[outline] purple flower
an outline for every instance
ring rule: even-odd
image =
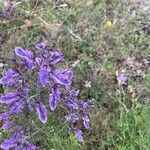
[[[85,110],[90,110],[92,108],[93,104],[91,101],[83,101],[83,100],[79,102],[80,108],[80,109]]]
[[[65,117],[68,122],[70,122],[74,123],[79,120],[79,118],[77,114],[73,113],[70,114],[66,116]]]
[[[14,93],[8,93],[1,97],[0,99],[0,103],[9,104],[13,102],[18,100],[20,98],[16,92]]]
[[[50,65],[54,65],[62,61],[63,59],[63,54],[62,53],[58,51],[55,51],[50,53],[51,55],[51,60],[49,62]]]
[[[23,110],[24,106],[23,106],[22,102],[18,101],[17,100],[13,106],[12,105],[10,109],[10,113],[15,114],[19,113]]]
[[[5,121],[2,126],[2,129],[5,130],[10,130],[8,129],[12,128],[12,123],[8,121]]]
[[[26,146],[24,145],[18,145],[15,150],[37,150],[37,148],[34,144],[30,143],[26,144]]]
[[[62,71],[60,70],[55,70],[52,74],[51,72],[51,77],[58,83],[66,87],[69,87],[70,86],[72,81],[73,73],[72,71],[67,69],[67,70]]]
[[[33,59],[33,53],[32,52],[27,50],[20,47],[16,47],[15,50],[16,55],[20,57],[21,58],[26,59],[24,60],[29,60],[29,61]]]
[[[86,115],[85,114],[82,118],[83,122],[85,128],[88,129],[90,128],[90,120],[88,116]]]
[[[75,135],[79,142],[83,142],[83,134],[82,130],[78,129],[75,131],[74,130],[75,134]]]
[[[0,84],[10,84],[8,83],[12,82],[12,79],[15,77],[19,76],[19,72],[15,69],[8,69],[10,70],[6,71],[5,75],[0,79]]]
[[[79,96],[79,94],[80,90],[76,90],[74,89],[70,91],[70,95],[71,97],[75,97]]]
[[[42,67],[39,72],[39,81],[43,88],[44,87],[45,87],[48,82],[49,78],[49,73],[46,67]]]
[[[42,102],[39,102],[35,104],[36,109],[38,114],[39,119],[42,123],[46,123],[47,121],[47,110],[45,106]]]
[[[61,97],[60,98],[60,93],[57,86],[54,86],[51,91],[52,92],[49,96],[50,109],[53,111],[55,110],[57,106],[57,102],[60,101]]]
[[[4,141],[0,146],[1,148],[5,150],[9,150],[16,147],[18,143],[17,143],[20,137],[21,137],[21,133],[19,132],[15,132],[11,137],[11,138],[4,140]]]
[[[8,150],[17,146],[16,140],[12,139],[6,139],[0,146],[2,149],[7,150]]]
[[[67,103],[67,105],[69,109],[78,110],[78,104],[73,100],[69,100]]]
[[[44,50],[48,47],[48,41],[42,41],[42,42],[35,44],[35,48],[39,49],[43,54]]]
[[[0,119],[1,121],[5,121],[9,119],[10,117],[10,113],[9,112],[5,112],[0,114]]]
[[[28,50],[24,49],[20,47],[16,47],[15,50],[16,55],[23,59],[23,61],[22,61],[24,65],[25,65],[30,68],[34,68],[34,61],[33,63],[34,56],[32,52]]]
[[[36,56],[35,61],[39,67],[40,67],[42,63],[42,59],[38,57],[37,58]]]
[[[11,138],[4,140],[4,141],[0,146],[2,149],[7,150],[15,149],[16,150],[36,150],[36,146],[29,142],[28,141],[27,135],[26,137],[24,134],[26,132],[22,131],[17,131],[19,132],[15,132],[11,137]]]

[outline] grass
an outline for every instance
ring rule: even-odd
[[[79,149],[94,150],[146,150],[150,149],[150,131],[149,127],[150,121],[149,117],[150,113],[149,99],[150,97],[149,91],[150,79],[149,70],[145,72],[145,78],[140,80],[137,78],[133,79],[130,75],[128,87],[119,87],[116,80],[116,71],[120,70],[123,66],[122,62],[127,61],[129,57],[136,56],[146,57],[150,55],[149,46],[149,34],[144,33],[142,29],[142,22],[148,22],[148,18],[143,14],[134,17],[127,11],[130,6],[129,2],[123,5],[117,0],[112,3],[108,0],[95,1],[92,3],[88,3],[91,1],[77,0],[69,1],[56,5],[55,1],[47,0],[43,1],[39,0],[28,0],[28,1],[18,5],[16,8],[15,16],[8,20],[4,20],[0,21],[0,35],[3,39],[0,55],[7,65],[6,58],[11,55],[12,50],[15,46],[19,46],[31,48],[33,44],[42,39],[48,39],[49,42],[52,48],[61,49],[64,54],[68,64],[66,65],[71,65],[77,61],[79,62],[75,67],[74,86],[79,88],[81,91],[81,98],[89,98],[93,99],[95,106],[91,115],[92,127],[90,131],[86,131],[85,140],[83,144],[79,144],[73,135],[67,136],[67,124],[63,124],[50,115],[48,123],[44,126],[35,120],[38,130],[32,138],[37,142],[42,150],[75,150]],[[84,85],[86,81],[91,81],[92,87],[87,89]],[[112,27],[107,27],[106,24],[107,19],[113,22]],[[146,67],[142,69],[146,71]],[[126,22],[122,23],[124,19]]]

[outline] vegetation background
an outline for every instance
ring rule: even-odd
[[[34,117],[33,119],[37,125],[37,131],[33,136],[33,140],[39,144],[41,150],[118,150],[150,150],[150,71],[150,22],[149,18],[150,12],[149,2],[145,0],[141,2],[137,0],[43,0],[14,0],[15,10],[4,18],[0,18],[0,62],[1,72],[10,65],[7,59],[11,54],[14,47],[19,46],[30,48],[35,43],[42,40],[48,40],[52,49],[61,49],[64,54],[67,61],[66,65],[74,65],[74,86],[79,88],[81,92],[81,98],[85,99],[89,98],[93,100],[95,106],[91,114],[91,129],[85,132],[85,139],[83,144],[78,143],[76,139],[73,135],[67,136],[67,124],[60,123],[56,116],[61,116],[61,112],[57,111],[54,115],[50,113],[48,123],[43,126]],[[123,86],[118,78],[120,73],[124,74],[129,82]],[[0,137],[1,142],[6,135],[1,132]],[[0,0],[0,9],[3,10],[3,4]],[[2,86],[0,91],[3,92]]]

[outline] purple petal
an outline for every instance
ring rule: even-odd
[[[58,70],[54,71],[51,75],[51,77],[58,83],[65,86],[65,87],[69,87],[71,85],[73,74],[74,73],[70,70],[60,71],[62,70]]]
[[[10,76],[15,77],[19,75],[19,71],[15,69],[9,69],[5,74],[6,76]]]
[[[11,139],[16,140],[14,141],[18,141],[24,134],[24,132],[22,131],[17,131],[12,135]]]
[[[48,41],[42,41],[42,42],[35,44],[35,47],[40,50],[42,50],[43,53],[43,50],[47,48],[48,44]]]
[[[0,80],[0,84],[7,84],[12,81],[12,78],[9,76],[3,76]]]
[[[67,105],[69,109],[78,110],[78,105],[75,101],[71,100],[70,99],[67,103]]]
[[[36,103],[36,108],[38,115],[39,119],[42,123],[46,123],[47,121],[47,110],[45,106],[42,102],[38,102],[40,103]]]
[[[80,101],[79,106],[80,104],[80,108],[85,110],[86,109],[91,109],[91,108],[93,104],[91,101]]]
[[[52,93],[51,95],[50,93],[49,98],[50,109],[53,111],[56,109],[57,105],[57,101]]]
[[[39,72],[39,81],[43,88],[44,87],[45,87],[49,79],[49,73],[47,69],[45,68],[41,68]]]
[[[66,116],[65,117],[67,121],[75,123],[75,122],[79,120],[79,118],[77,114],[73,113],[70,114]]]
[[[79,142],[83,142],[83,134],[82,130],[79,129],[75,131],[75,135]]]
[[[25,150],[27,149],[23,146],[25,145],[20,144],[22,145],[18,144],[15,148],[15,150]]]
[[[10,121],[5,121],[3,124],[2,129],[5,130],[10,130],[11,126],[12,128],[12,123],[8,122]]]
[[[70,96],[73,97],[77,97],[79,94],[80,90],[73,90],[70,92]]]
[[[14,114],[19,113],[22,111],[23,107],[22,103],[18,101],[19,102],[15,102],[14,106],[11,106],[10,113]]]
[[[9,104],[13,102],[14,101],[18,100],[20,97],[16,94],[18,93],[8,93],[6,94],[0,98],[0,103]]]
[[[27,60],[29,59],[33,59],[33,53],[32,52],[27,50],[20,47],[16,47],[15,50],[16,55],[18,55],[18,56]]]
[[[37,57],[36,56],[35,61],[39,67],[41,66],[42,62],[41,58]]]
[[[1,113],[0,116],[0,120],[3,120],[4,121],[9,119],[10,117],[10,113],[8,112],[3,112],[5,113]]]
[[[16,81],[11,80],[13,81],[11,81],[5,85],[7,85],[7,87],[13,88],[17,88],[18,87],[15,82]]]
[[[6,71],[5,75],[0,79],[0,84],[7,84],[11,82],[13,78],[19,76],[19,72],[15,69],[8,69],[10,70]]]
[[[23,67],[27,67],[29,69],[34,69],[36,67],[35,63],[31,60],[22,59],[20,63],[20,66]]]
[[[23,134],[22,130],[21,132],[19,131],[17,132],[15,132],[11,137],[11,138],[4,140],[4,141],[0,146],[1,148],[5,150],[9,150],[13,148],[13,149],[17,149],[18,143],[18,142],[23,135]]]
[[[85,114],[83,118],[82,116],[83,123],[85,128],[89,129],[90,127],[90,120],[88,116],[86,115]]]
[[[53,52],[51,52],[51,59],[49,63],[51,64],[49,65],[54,65],[62,61],[63,59],[63,54],[61,52],[57,51]]]
[[[2,149],[7,150],[8,150],[17,146],[16,140],[12,139],[6,139],[0,146]]]
[[[52,92],[49,96],[50,109],[53,111],[55,110],[57,106],[57,102],[61,100],[60,93],[57,86],[55,86],[52,88]]]
[[[32,52],[27,50],[20,47],[16,47],[15,50],[16,55],[23,59],[24,60],[23,63],[24,64],[28,66],[30,68],[34,68],[34,64],[33,60],[34,56]]]
[[[57,86],[58,85],[53,86],[52,91],[53,95],[54,94],[56,100],[57,98],[57,101],[60,101],[61,99],[59,88]]]

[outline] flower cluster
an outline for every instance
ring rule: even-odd
[[[11,59],[12,63],[12,67],[6,71],[4,75],[0,80],[0,84],[5,85],[6,91],[4,95],[0,97],[0,103],[6,105],[4,112],[0,114],[0,120],[4,122],[2,127],[5,131],[9,130],[13,132],[11,138],[7,139],[1,144],[1,148],[8,150],[12,148],[19,150],[33,150],[37,149],[35,145],[30,142],[30,137],[32,134],[32,129],[30,126],[32,121],[29,114],[36,112],[40,121],[44,124],[46,123],[48,118],[47,113],[47,104],[49,104],[50,110],[54,111],[59,103],[66,109],[68,114],[65,114],[64,118],[70,123],[69,132],[74,133],[79,141],[83,143],[83,134],[82,129],[85,128],[89,129],[90,127],[89,111],[90,111],[92,103],[88,100],[78,100],[79,94],[79,90],[74,90],[71,86],[73,75],[72,69],[60,69],[57,64],[62,62],[64,59],[62,54],[59,50],[54,51],[48,47],[48,45],[46,41],[35,44],[34,51],[27,50],[26,48],[16,47],[14,51],[14,55]],[[22,116],[24,117],[27,123],[23,125],[20,123],[18,123]]]

